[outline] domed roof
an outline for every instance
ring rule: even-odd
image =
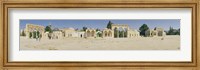
[[[69,27],[68,29],[75,30],[73,27]]]

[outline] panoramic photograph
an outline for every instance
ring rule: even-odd
[[[180,19],[108,19],[96,19],[98,20],[92,19],[65,19],[60,20],[36,19],[24,19],[20,20],[20,50],[180,50]]]

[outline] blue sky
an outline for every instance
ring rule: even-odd
[[[36,24],[44,26],[46,26],[50,24],[55,28],[67,28],[71,27],[75,28],[82,29],[82,27],[95,28],[103,29],[106,28],[108,22],[110,21],[115,24],[128,24],[130,28],[134,29],[139,30],[139,27],[143,24],[147,24],[150,29],[152,29],[156,27],[161,27],[165,29],[165,30],[169,30],[169,28],[170,26],[176,29],[180,28],[180,20],[178,19],[157,19],[159,20],[151,19],[139,19],[135,20],[131,19],[124,19],[120,20],[118,19],[106,20],[108,19],[102,20],[103,19],[99,20],[63,20],[65,19],[61,20],[43,20],[33,19],[29,20],[25,19],[24,20],[20,20],[20,29],[24,29],[27,23]]]

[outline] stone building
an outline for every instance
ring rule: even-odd
[[[42,38],[45,39],[60,39],[64,38],[63,33],[61,30],[53,30],[52,33],[46,32],[42,34]]]
[[[131,30],[129,26],[125,24],[112,24],[112,28],[111,29],[113,30],[113,34],[117,35],[112,37],[116,38],[120,38],[120,36],[119,32],[123,32],[122,33],[121,37],[124,38],[128,38],[139,37],[140,35],[138,31],[136,30]]]
[[[67,28],[63,29],[60,30],[62,30],[64,34],[62,35],[66,38],[73,37],[72,34],[76,32],[74,28]]]
[[[130,30],[128,25],[124,24],[112,24],[111,27],[111,29],[106,28],[100,31],[96,31],[96,29],[91,29],[91,28],[86,30],[85,33],[85,37],[90,38],[102,37],[103,38],[126,38],[139,37],[140,36],[138,31],[136,30]],[[121,32],[123,33],[118,33]],[[120,35],[121,34],[123,35]]]
[[[51,39],[50,36],[51,36],[49,32],[45,32],[42,34],[42,38],[45,39]]]
[[[103,35],[102,31],[96,31],[97,38],[98,37],[102,37],[102,33]]]
[[[145,36],[148,37],[153,37],[157,36],[157,31],[156,31],[152,29],[148,29],[145,33]]]
[[[44,32],[45,27],[40,25],[32,24],[26,24],[25,31],[26,36],[27,38],[40,37]],[[35,33],[37,34],[34,34]],[[39,34],[38,35],[38,33],[39,33]],[[37,36],[34,36],[35,35]]]
[[[96,38],[97,37],[96,33],[96,29],[86,29],[85,34],[86,37],[89,38]]]
[[[128,32],[127,36],[128,35],[127,37],[130,38],[139,37],[140,35],[140,34],[137,30],[133,30],[129,29]]]
[[[85,32],[83,31],[78,31],[73,28],[64,28],[66,29],[62,29],[63,35],[64,38],[68,38],[72,37],[77,38],[84,38],[85,36]]]
[[[26,36],[25,31],[24,29],[20,29],[20,36]]]
[[[85,36],[85,32],[81,31],[77,31],[72,33],[72,37],[77,38],[84,38]]]
[[[52,39],[60,39],[64,37],[63,32],[57,28],[56,28],[54,29],[53,30],[51,35],[52,37]]]
[[[165,36],[167,34],[165,33],[163,28],[156,27],[154,30],[156,30],[158,34],[156,35],[159,36]]]
[[[111,28],[114,32],[114,38],[126,38],[127,37],[127,33],[129,29],[129,26],[125,24],[113,24],[112,23]],[[120,32],[124,32],[122,33],[121,34],[123,35],[120,35]]]
[[[148,37],[157,37],[160,36],[158,37],[162,36],[166,36],[166,33],[165,33],[163,28],[161,28],[155,27],[157,28],[147,30],[145,33],[145,36]]]
[[[102,32],[102,37],[105,38],[114,38],[114,31],[110,29],[105,28]]]
[[[85,33],[86,32],[81,31],[77,32],[79,38],[85,38]]]
[[[27,37],[31,36],[29,34],[33,35],[32,33],[36,32],[38,33],[39,31],[39,36],[37,33],[36,35],[38,35],[37,37],[43,37],[45,39],[54,39],[69,38],[73,37],[74,38],[94,38],[98,37],[107,38],[129,38],[138,37],[140,36],[138,31],[136,30],[134,30],[130,29],[128,25],[124,24],[113,24],[111,25],[111,29],[106,28],[102,30],[97,30],[93,28],[89,28],[84,31],[80,31],[76,30],[73,28],[66,28],[62,29],[54,28],[51,33],[47,32],[45,32],[45,27],[43,26],[31,24],[27,24],[25,29],[26,35]],[[159,28],[158,28],[155,29],[159,32],[163,30]],[[158,35],[163,35],[159,33],[158,33]],[[51,30],[52,28],[50,24],[49,27],[51,27]],[[32,39],[32,36],[31,37]]]
[[[125,29],[129,29],[129,26],[125,24],[112,24],[111,27],[112,30],[116,29],[120,29],[121,28],[125,30]]]

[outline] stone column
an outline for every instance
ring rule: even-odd
[[[29,38],[29,32],[26,32],[26,38]]]
[[[87,37],[89,37],[90,32],[88,30],[87,33]]]
[[[89,37],[88,32],[86,32],[86,37]]]
[[[127,31],[127,38],[129,38],[128,29]]]
[[[112,32],[111,35],[112,33],[112,38],[114,38],[114,31],[112,31]]]
[[[95,30],[94,35],[94,37],[97,37],[97,34]]]
[[[104,31],[103,36],[104,34],[104,39],[106,36],[106,31]]]

